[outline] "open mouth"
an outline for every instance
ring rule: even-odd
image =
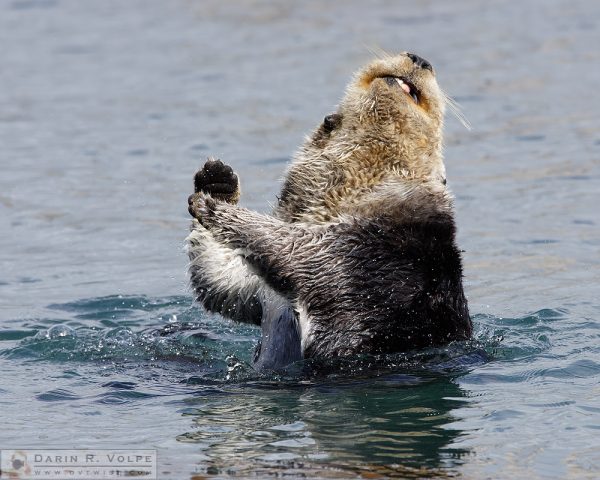
[[[385,76],[384,79],[388,85],[393,86],[398,86],[408,95],[412,98],[417,105],[419,104],[421,95],[419,90],[409,81],[404,77],[389,76]]]

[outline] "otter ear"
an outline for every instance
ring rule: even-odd
[[[340,126],[342,122],[342,114],[335,113],[325,117],[323,121],[323,128],[326,133],[329,133]]]

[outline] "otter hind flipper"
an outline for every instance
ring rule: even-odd
[[[191,271],[199,299],[213,309],[234,305],[226,314],[244,309],[250,298],[259,298],[263,331],[273,343],[260,348],[256,362],[277,365],[286,357],[272,351],[278,344],[271,336],[280,335],[284,345],[294,345],[291,312],[299,330],[301,354],[308,357],[395,352],[467,339],[472,331],[462,284],[461,256],[456,244],[456,229],[451,195],[446,188],[446,172],[443,160],[443,121],[447,97],[438,85],[434,68],[420,56],[404,53],[375,60],[356,73],[335,113],[327,116],[297,152],[287,172],[273,216],[260,215],[235,206],[239,193],[232,169],[214,160],[197,178],[195,193],[190,199],[190,213],[198,220],[193,229],[199,244],[190,246]],[[273,307],[269,294],[287,310],[284,315],[270,315]],[[217,180],[207,178],[214,169]],[[238,305],[234,295],[241,295]]]
[[[454,242],[454,219],[447,211],[447,198],[419,213],[415,212],[412,200],[428,198],[427,193],[410,190],[411,195],[404,197],[405,206],[400,202],[391,217],[349,218],[345,221],[327,225],[290,224],[274,218],[221,202],[203,202],[201,196],[195,199],[196,211],[204,212],[203,221],[216,240],[233,249],[252,265],[254,271],[273,289],[306,314],[299,316],[299,335],[303,356],[346,355],[354,352],[383,353],[439,345],[455,339],[462,340],[470,337],[471,325],[462,285],[460,254]]]
[[[297,315],[290,306],[272,310],[266,312],[263,318],[262,337],[260,342],[257,346],[254,359],[254,365],[257,370],[278,370],[303,358],[301,347],[301,339],[299,329],[297,323]]]

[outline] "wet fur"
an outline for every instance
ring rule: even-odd
[[[327,225],[293,224],[241,208],[219,203],[200,194],[193,200],[194,212],[220,243],[238,251],[267,283],[290,301],[297,311],[309,316],[306,322],[299,322],[303,356],[339,356],[357,353],[387,353],[444,344],[453,339],[468,339],[471,333],[466,301],[462,288],[462,272],[459,252],[454,242],[455,228],[452,218],[450,200],[421,186],[407,191],[403,201],[390,205],[375,218],[358,216]],[[426,212],[413,206],[433,200]]]
[[[192,286],[205,307],[234,319],[262,324],[263,336],[256,360],[260,368],[276,368],[303,357],[393,352],[448,343],[471,336],[471,325],[463,289],[460,253],[455,244],[455,227],[450,196],[445,187],[445,171],[441,152],[444,99],[432,72],[417,68],[407,55],[375,61],[355,75],[337,112],[325,119],[297,154],[289,170],[273,216],[261,215],[236,206],[239,189],[236,176],[236,194],[223,198],[213,194],[211,185],[196,185],[196,193],[190,199],[190,211],[196,220],[188,240]],[[423,93],[418,107],[383,80],[388,75],[405,77]]]

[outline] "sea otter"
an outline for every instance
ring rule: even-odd
[[[448,191],[442,153],[443,120],[447,98],[438,86],[432,65],[417,55],[405,53],[376,60],[355,74],[336,113],[328,115],[295,156],[287,174],[274,215],[262,215],[237,206],[239,181],[231,167],[212,159],[195,175],[195,193],[189,197],[189,213],[195,218],[187,241],[192,285],[199,301],[208,309],[235,319],[262,325],[262,338],[254,359],[258,368],[278,368],[303,358],[399,352],[468,339],[473,331],[462,283],[462,261],[455,240],[455,225],[451,195]]]

